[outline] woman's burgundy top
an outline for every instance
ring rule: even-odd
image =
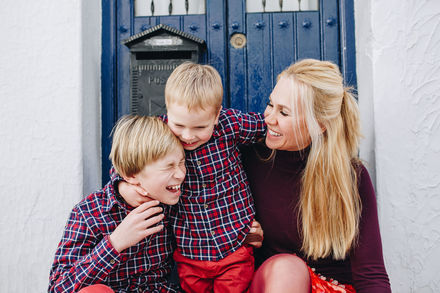
[[[315,261],[307,260],[300,250],[302,241],[298,229],[298,207],[301,175],[304,169],[309,149],[301,151],[277,151],[274,159],[267,161],[262,160],[270,155],[271,150],[260,144],[242,147],[243,161],[248,177],[255,202],[256,210],[256,218],[262,225],[264,232],[263,246],[256,251],[256,263],[260,264],[269,257],[281,253],[294,253],[304,259],[311,268],[315,268],[316,272],[328,278],[332,278],[341,283],[352,284],[358,292],[373,292],[377,293],[391,292],[388,276],[384,265],[375,194],[369,175],[364,166],[359,167],[359,192],[362,203],[362,209],[359,238],[355,246],[344,261],[336,261],[329,257]]]

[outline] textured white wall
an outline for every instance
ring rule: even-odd
[[[50,264],[67,216],[71,208],[81,197],[99,186],[100,126],[100,20],[101,16],[100,1],[74,0],[42,0],[38,1],[4,0],[0,12],[0,100],[0,185],[2,204],[0,219],[0,292],[46,292]],[[440,286],[437,263],[440,258],[440,21],[440,2],[435,0],[427,1],[356,1],[356,35],[359,96],[365,137],[361,151],[376,182],[385,259],[394,292],[435,292]]]
[[[0,188],[2,201],[0,219],[0,292],[47,292],[48,276],[54,253],[70,209],[82,197],[83,189],[95,189],[99,184],[99,165],[92,166],[100,157],[84,161],[99,154],[99,108],[100,20],[101,16],[100,1],[46,0],[35,1],[15,0],[3,0],[0,12],[0,37],[2,41],[0,48],[0,152]],[[84,7],[93,7],[95,15],[85,14]],[[87,169],[89,181],[86,188],[83,169]],[[97,42],[83,43],[92,37],[98,38]],[[89,22],[92,26],[86,29],[82,27]],[[93,115],[92,119],[82,115]],[[87,152],[82,148],[87,145]]]
[[[364,130],[367,140],[363,144],[361,154],[367,160],[371,168],[376,168],[376,183],[385,259],[392,286],[393,292],[437,292],[440,287],[440,278],[438,274],[440,255],[440,2],[435,0],[426,1],[366,1],[356,0],[356,14],[357,63],[359,94]]]
[[[82,146],[83,168],[83,194],[86,195],[96,190],[101,187],[101,88],[101,28],[102,24],[101,19],[101,0],[82,0],[82,15],[81,20],[82,28],[81,32],[82,52],[82,72],[81,77],[82,87],[82,105],[81,109],[82,121]]]

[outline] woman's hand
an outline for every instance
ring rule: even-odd
[[[118,187],[119,193],[125,201],[127,203],[131,206],[133,207],[137,207],[146,202],[153,200],[154,199],[150,198],[148,192],[145,191],[142,187],[135,185],[129,183],[125,181],[121,181],[119,182],[118,183]]]
[[[254,220],[251,226],[251,228],[248,234],[245,239],[244,243],[247,244],[251,245],[257,248],[261,247],[264,237],[264,232],[259,222],[255,220]]]

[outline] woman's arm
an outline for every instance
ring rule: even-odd
[[[359,177],[359,192],[362,203],[362,210],[359,229],[359,238],[357,244],[350,257],[351,261],[353,283],[357,293],[373,292],[376,293],[386,293],[391,292],[388,276],[384,265],[380,232],[378,219],[376,198],[373,186],[368,172],[364,166],[361,166],[361,171]]]

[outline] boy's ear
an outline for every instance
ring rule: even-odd
[[[135,175],[131,175],[133,176],[123,176],[123,178],[126,182],[131,184],[134,185],[139,185],[140,182],[139,181]]]
[[[222,109],[222,107],[221,105],[216,116],[215,121],[215,125],[217,125],[219,120],[219,116]]]

